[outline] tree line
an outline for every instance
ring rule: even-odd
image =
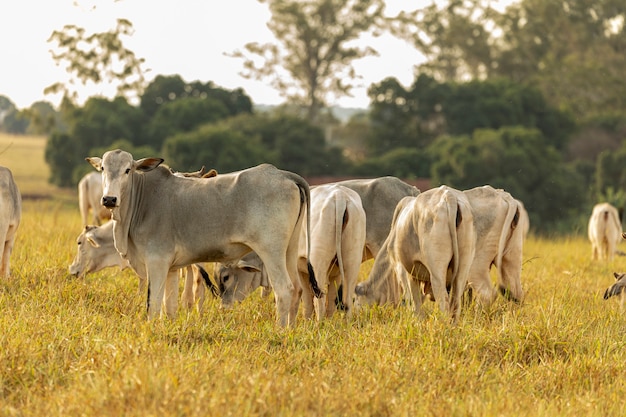
[[[114,40],[112,51],[128,61],[130,81],[120,74],[120,94],[114,99],[92,97],[82,106],[76,105],[69,90],[57,115],[35,109],[11,113],[0,96],[1,128],[50,133],[46,155],[55,184],[72,187],[86,168],[82,158],[116,145],[128,148],[137,156],[150,153],[163,155],[176,170],[195,170],[204,165],[226,172],[266,162],[307,175],[331,175],[429,177],[433,186],[444,184],[463,189],[485,184],[506,189],[525,203],[536,231],[567,231],[583,225],[591,206],[600,199],[623,207],[626,203],[625,185],[626,84],[623,70],[626,58],[625,3],[617,0],[521,0],[498,12],[485,0],[452,0],[387,17],[383,0],[312,0],[304,3],[293,0],[258,0],[269,5],[272,16],[269,25],[279,44],[262,45],[251,43],[231,55],[243,60],[245,77],[266,79],[284,95],[286,104],[270,112],[257,111],[243,89],[227,90],[208,82],[188,82],[176,75],[160,75],[147,85],[135,89],[142,60],[123,48],[118,38],[128,34],[130,22],[122,21],[105,36],[91,38],[71,25],[53,34],[50,41],[65,45],[93,43],[93,48],[106,48],[104,41]],[[377,51],[350,47],[351,41],[366,33],[377,35],[386,30],[414,44],[428,59],[417,67],[413,84],[404,87],[393,76],[369,86],[370,108],[342,124],[334,118],[327,104],[329,97],[349,94],[355,75],[351,62]],[[56,60],[75,63],[77,81],[94,75],[93,53],[70,48],[55,55]],[[253,58],[266,57],[259,67]],[[56,84],[55,91],[62,91],[65,86]]]

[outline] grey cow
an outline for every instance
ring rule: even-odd
[[[103,204],[111,209],[114,226],[115,247],[138,274],[149,281],[148,313],[151,319],[161,314],[161,303],[151,301],[151,296],[162,301],[164,294],[176,292],[176,273],[179,268],[198,262],[223,262],[240,258],[252,250],[258,253],[265,265],[275,294],[277,319],[280,326],[295,325],[300,287],[297,270],[297,257],[300,229],[304,221],[309,228],[310,193],[308,184],[298,175],[266,164],[234,173],[219,175],[208,181],[200,181],[174,176],[166,167],[160,167],[163,158],[146,158],[135,161],[130,153],[118,149],[107,152],[101,157],[86,158],[103,176]],[[312,273],[310,284],[316,295],[321,295],[315,278]],[[166,313],[172,316],[175,312],[174,305],[166,305]]]

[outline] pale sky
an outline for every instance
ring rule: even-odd
[[[43,95],[44,88],[56,82],[69,79],[64,69],[55,65],[49,51],[53,45],[47,41],[53,31],[62,29],[64,25],[71,24],[85,28],[88,33],[107,31],[115,27],[117,17],[132,21],[135,32],[133,37],[122,37],[124,45],[146,61],[144,67],[151,70],[145,77],[150,81],[157,75],[179,75],[186,81],[214,82],[218,86],[229,89],[242,87],[255,104],[278,104],[284,101],[266,82],[249,80],[238,75],[242,68],[242,60],[223,55],[244,47],[247,42],[276,42],[266,25],[270,18],[268,7],[255,0],[159,0],[155,1],[135,0],[22,0],[2,1],[0,7],[0,94],[8,97],[20,109],[27,108],[35,101],[46,100],[58,105],[59,96]],[[422,60],[420,54],[406,42],[385,34],[385,37],[362,39],[363,45],[368,44],[378,50],[380,55],[354,61],[355,70],[364,78],[358,82],[363,86],[352,91],[353,97],[346,97],[333,104],[349,107],[366,107],[369,103],[366,91],[370,84],[378,82],[389,76],[394,76],[406,87],[414,81],[414,66]],[[432,0],[387,0],[386,14],[394,15],[402,9],[412,10],[430,4]],[[82,98],[93,95],[113,96],[116,89],[106,86],[85,88]]]

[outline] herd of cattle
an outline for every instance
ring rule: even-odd
[[[279,326],[294,326],[301,301],[305,318],[316,316],[318,320],[329,317],[340,307],[350,317],[356,304],[412,305],[416,315],[422,315],[422,303],[427,299],[436,302],[440,310],[454,322],[458,321],[464,295],[488,306],[500,294],[519,303],[524,297],[521,281],[522,251],[530,223],[524,205],[505,191],[484,186],[462,191],[443,186],[423,192],[395,177],[350,180],[310,187],[300,175],[265,164],[238,172],[218,175],[216,171],[178,174],[163,165],[161,157],[135,160],[130,153],[116,149],[98,157],[85,158],[98,171],[87,175],[79,182],[79,203],[84,229],[77,239],[78,252],[68,271],[78,277],[109,267],[131,268],[138,274],[140,291],[147,291],[148,318],[175,315],[178,308],[179,277],[184,277],[183,306],[202,308],[207,291],[220,298],[223,307],[229,308],[262,286],[264,296],[273,292]],[[21,198],[10,171],[0,166],[0,229],[5,243],[2,258],[2,275],[9,276],[9,260],[21,214]],[[588,227],[593,259],[611,259],[623,235],[618,210],[606,203],[595,206]],[[605,291],[604,299],[618,294],[625,298],[626,274],[615,274],[616,283]],[[358,282],[361,263],[374,258],[372,269],[365,281]],[[202,264],[215,261],[213,279]],[[498,283],[494,286],[490,273],[494,266]]]

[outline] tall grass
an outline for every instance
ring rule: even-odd
[[[486,310],[472,306],[463,312],[458,326],[452,326],[429,302],[425,319],[420,320],[403,308],[374,307],[358,311],[350,321],[339,314],[322,323],[300,320],[293,330],[276,327],[273,302],[257,293],[230,311],[221,311],[218,300],[208,300],[203,313],[181,311],[175,319],[146,321],[144,294],[139,294],[137,279],[133,272],[109,269],[80,280],[68,276],[67,268],[75,253],[75,239],[81,228],[78,206],[54,199],[25,200],[22,220],[12,260],[13,276],[0,282],[0,415],[31,416],[163,416],[167,415],[250,416],[357,415],[361,416],[458,415],[503,416],[626,416],[626,367],[623,357],[626,346],[626,320],[616,300],[602,300],[603,290],[613,282],[612,271],[626,269],[626,258],[618,257],[609,265],[590,261],[590,245],[582,236],[552,240],[530,237],[524,249],[523,284],[527,299],[519,306],[500,299]],[[361,278],[365,279],[370,262],[362,267]]]

